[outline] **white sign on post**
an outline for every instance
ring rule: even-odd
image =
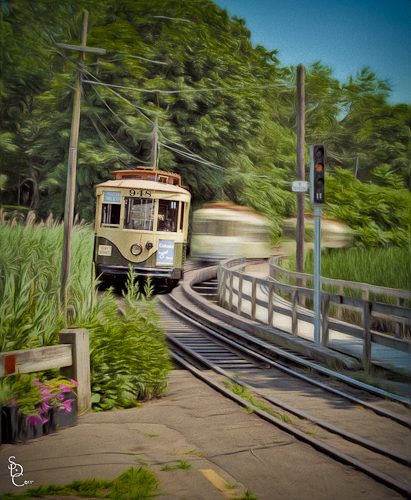
[[[307,192],[308,190],[308,182],[302,180],[292,181],[292,191],[295,192]]]

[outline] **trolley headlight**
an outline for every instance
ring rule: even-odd
[[[149,250],[153,248],[153,243],[149,241],[148,241],[145,246],[146,249]]]
[[[142,249],[141,245],[137,244],[133,244],[130,249],[131,253],[135,256],[141,255]]]

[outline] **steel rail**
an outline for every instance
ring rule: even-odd
[[[181,317],[195,325],[200,327],[216,338],[241,351],[250,356],[252,356],[264,363],[268,364],[272,367],[280,370],[287,374],[300,379],[310,384],[320,388],[335,395],[343,398],[353,403],[358,404],[370,410],[379,415],[390,419],[406,427],[411,428],[411,421],[403,416],[394,413],[388,410],[380,408],[373,404],[362,400],[354,396],[315,380],[278,362],[271,359],[246,347],[239,343],[232,340],[210,328],[174,309],[164,300],[161,300],[161,303],[175,314]],[[255,343],[261,347],[266,348],[263,342],[256,339],[250,339]],[[334,376],[334,372],[328,370],[327,376]],[[304,359],[298,361],[303,364]],[[314,364],[309,362],[310,367]],[[243,335],[249,337],[248,333]],[[279,348],[274,349],[281,351]]]
[[[256,394],[272,404],[285,410],[300,418],[305,419],[334,434],[338,435],[356,444],[364,447],[372,451],[389,458],[403,465],[410,466],[411,462],[408,458],[362,437],[341,429],[294,407],[283,402],[275,398],[267,396],[253,386],[241,380],[241,378],[232,375],[227,371],[211,362],[193,350],[186,346],[175,337],[171,336],[168,339],[177,346],[181,350],[187,353],[192,357],[212,370],[231,380],[231,381],[251,390]]]
[[[271,352],[276,355],[286,359],[294,363],[299,364],[305,367],[310,368],[323,375],[337,379],[353,387],[375,395],[385,399],[389,399],[409,407],[411,406],[410,399],[364,383],[342,374],[314,363],[292,353],[287,352],[280,348],[259,339],[243,331],[237,326],[235,335],[243,339],[248,343],[251,343]],[[191,279],[190,287],[197,285],[199,283],[193,283]],[[404,425],[410,426],[410,422],[405,420]],[[233,328],[227,324],[227,327],[222,326],[223,330],[228,327],[232,330]],[[219,326],[221,329],[221,323],[227,323],[220,319]],[[205,311],[209,314],[213,313],[209,311]],[[173,300],[177,300],[173,295]],[[237,316],[241,320],[241,316]],[[181,286],[184,288],[184,284]]]
[[[335,448],[312,437],[286,423],[255,406],[246,400],[235,394],[216,382],[189,363],[174,351],[172,354],[174,360],[187,369],[197,377],[226,397],[231,399],[246,408],[250,408],[258,416],[298,439],[312,446],[312,447],[344,464],[352,466],[370,477],[407,497],[411,496],[411,490],[409,486],[393,478],[387,474],[383,473],[340,451]]]

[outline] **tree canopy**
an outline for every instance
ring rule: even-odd
[[[107,178],[113,169],[151,164],[151,147],[154,124],[158,122],[161,168],[180,173],[193,195],[194,204],[223,198],[249,205],[267,214],[278,232],[281,218],[295,214],[295,196],[290,190],[290,183],[295,177],[296,128],[295,123],[295,68],[282,66],[277,51],[252,45],[249,32],[243,20],[230,16],[210,0],[71,0],[67,2],[4,0],[0,5],[0,121],[0,200],[5,204],[31,206],[44,218],[50,212],[61,218],[63,211],[75,71],[82,70],[83,84],[77,182],[76,213],[91,221],[94,210],[94,185]],[[356,229],[358,241],[368,245],[408,244],[411,219],[401,212],[410,211],[411,165],[410,144],[411,106],[403,104],[389,105],[390,88],[368,68],[364,68],[343,84],[333,77],[332,69],[318,61],[306,69],[306,144],[324,143],[327,151],[327,172],[333,172],[327,185],[328,214],[339,217]],[[78,55],[59,48],[56,43],[79,44],[82,9],[89,10],[88,46],[107,49],[105,57],[87,54],[83,65],[79,64]]]

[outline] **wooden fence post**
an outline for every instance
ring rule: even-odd
[[[268,289],[268,325],[269,327],[273,327],[273,323],[274,303],[274,296],[273,298],[274,292],[274,288],[272,284],[270,282]]]
[[[406,329],[405,327],[405,323],[404,322],[400,322],[398,321],[395,326],[395,336],[398,338],[404,338]],[[401,307],[403,307],[405,303],[405,299],[400,297],[398,298],[397,299],[397,305]]]
[[[233,305],[233,271],[230,271],[229,292],[229,303],[228,305],[229,311],[232,311]]]
[[[343,308],[341,305],[337,305],[336,308],[336,318],[338,319],[342,319],[343,317]],[[340,295],[342,298],[344,295],[344,288],[343,286],[339,286],[337,291],[338,295]]]
[[[371,342],[371,318],[372,304],[369,300],[364,302],[363,313],[364,336],[363,345],[363,368],[367,371],[369,371],[371,366],[372,347]]]
[[[243,281],[243,277],[241,274],[238,279],[239,280],[238,293],[237,313],[237,314],[241,316],[242,297]]]
[[[225,306],[226,298],[225,299],[226,293],[226,287],[227,289],[226,282],[226,271],[223,267],[221,275],[221,282],[222,280],[221,287],[221,292],[220,303],[221,307],[224,307]]]
[[[329,333],[329,312],[330,296],[328,293],[323,295],[322,300],[322,334],[321,343],[324,347],[328,347]]]
[[[80,414],[90,410],[91,406],[90,364],[89,343],[89,334],[87,330],[79,328],[65,329],[60,332],[60,343],[65,344],[70,344],[72,347],[72,366],[60,369],[63,376],[74,379],[78,382],[77,392],[78,400],[78,410]]]
[[[255,320],[256,308],[256,279],[254,276],[252,279],[252,291],[251,298],[252,296],[251,309],[251,319],[254,320]]]
[[[297,336],[298,336],[298,313],[297,306],[299,298],[299,295],[298,290],[293,290],[292,293],[292,309],[291,314],[292,326],[291,324],[292,335]]]

